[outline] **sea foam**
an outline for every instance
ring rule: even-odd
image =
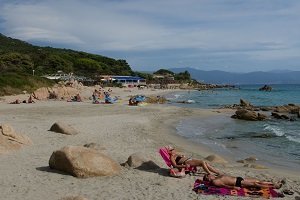
[[[281,137],[285,135],[284,131],[280,128],[276,126],[273,126],[269,124],[265,124],[264,126],[264,130],[272,131],[270,132],[274,134],[277,136]]]

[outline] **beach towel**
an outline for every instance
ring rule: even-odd
[[[194,189],[193,189],[197,194],[210,195],[221,195],[223,196],[228,195],[235,196],[254,197],[260,197],[267,198],[267,199],[271,197],[282,197],[282,194],[279,193],[272,188],[266,188],[262,189],[258,188],[253,188],[249,189],[245,188],[241,188],[240,190],[231,189],[223,187],[217,187],[212,185],[208,182],[197,179],[194,184]]]

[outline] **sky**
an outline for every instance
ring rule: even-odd
[[[89,52],[127,61],[134,71],[153,71],[163,68],[169,68],[190,67],[202,70],[220,70],[232,72],[243,72],[281,70],[295,70],[300,71],[300,0],[294,0],[145,0],[0,0],[0,33],[7,36],[23,40],[36,45],[71,49]]]

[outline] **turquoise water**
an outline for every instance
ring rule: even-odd
[[[246,158],[250,156],[254,156],[258,158],[258,163],[273,167],[296,170],[300,170],[300,118],[296,121],[291,121],[271,119],[257,122],[231,119],[229,114],[228,116],[220,116],[203,119],[197,118],[188,118],[181,121],[177,126],[177,133],[201,144],[206,145],[218,153],[232,157],[237,160]],[[245,85],[238,88],[240,89],[220,89],[209,91],[192,91],[173,94],[168,97],[172,104],[180,106],[195,108],[218,108],[226,105],[239,104],[240,97],[257,106],[271,106],[292,103],[300,105],[300,85],[272,85],[273,89],[270,93],[257,90],[262,85]],[[187,101],[194,102],[191,104],[177,104],[176,101]]]

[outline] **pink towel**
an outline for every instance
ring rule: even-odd
[[[194,184],[194,189],[193,189],[197,194],[210,195],[221,195],[226,196],[224,195],[239,196],[258,197],[268,198],[273,197],[284,197],[279,193],[272,188],[266,188],[262,189],[254,188],[249,189],[245,188],[241,188],[240,190],[231,189],[223,187],[217,187],[212,185],[208,182],[197,179]]]

